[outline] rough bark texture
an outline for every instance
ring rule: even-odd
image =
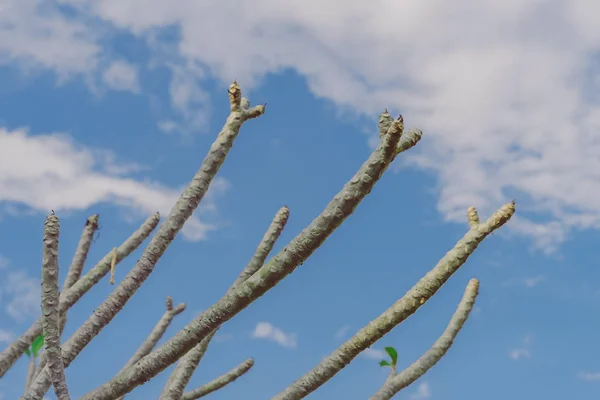
[[[104,256],[102,260],[95,265],[84,277],[80,279],[70,288],[60,294],[60,311],[62,315],[109,272],[110,266],[110,258],[111,252]],[[42,333],[41,317],[29,327],[30,328],[0,354],[0,377],[2,377],[18,358],[22,356],[32,343],[34,339]],[[119,248],[119,262],[133,252],[150,234],[158,224],[160,218],[158,212],[148,218],[137,231],[132,234]]]
[[[171,374],[161,394],[159,400],[180,400],[190,380],[207,349],[210,342],[218,330],[215,330],[185,355],[180,360]],[[285,205],[277,213],[258,246],[253,256],[249,262],[241,272],[233,285],[229,288],[228,293],[251,276],[262,266],[270,253],[275,243],[281,234],[289,218],[289,208]]]
[[[142,344],[121,370],[122,371],[128,367],[133,365],[153,349],[165,332],[175,316],[184,311],[186,306],[185,303],[181,303],[174,308],[171,297],[167,295],[166,302],[166,310],[162,317],[151,332],[146,340]],[[125,397],[123,396],[118,399],[121,400]]]
[[[180,399],[183,400],[195,400],[222,388],[240,377],[248,371],[254,364],[253,359],[248,359],[229,372],[220,376],[212,381],[195,389],[185,393]]]
[[[454,340],[468,318],[473,307],[478,293],[479,283],[476,279],[472,279],[468,284],[462,299],[456,311],[452,317],[447,327],[443,333],[429,350],[415,362],[398,374],[391,374],[384,385],[368,400],[388,400],[401,390],[414,382],[423,375],[439,361],[446,353],[452,345]]]
[[[58,274],[59,270],[58,261],[59,223],[58,217],[52,212],[46,219],[43,242],[42,273],[42,315],[45,350],[50,378],[56,395],[59,400],[70,400],[61,354],[59,316],[59,285]]]
[[[314,368],[273,398],[273,400],[292,400],[301,399],[313,392],[345,367],[359,354],[378,340],[411,315],[436,293],[447,280],[461,267],[484,239],[495,230],[499,228],[511,218],[515,210],[515,203],[508,203],[495,212],[486,222],[472,227],[444,257],[400,299],[380,316],[371,322],[322,361]]]
[[[80,277],[95,233],[98,227],[99,214],[94,214],[87,219],[77,247],[71,264],[64,282],[62,292],[70,288]]]
[[[0,355],[0,379],[10,368],[25,352],[36,338],[38,336],[42,333],[41,319],[30,326],[26,332],[24,333],[7,347]]]
[[[134,364],[151,351],[161,338],[171,323],[174,317],[184,311],[186,306],[185,303],[181,303],[175,307],[172,306],[172,299],[169,295],[166,300],[167,308],[165,312],[151,332],[148,337],[129,360],[123,368],[124,369]]]
[[[176,361],[223,323],[232,318],[301,265],[354,210],[361,201],[366,197],[397,154],[397,146],[403,131],[403,123],[401,117],[394,121],[376,149],[355,175],[332,200],[321,214],[280,252],[237,288],[229,293],[180,331],[170,340],[141,360],[135,365],[95,390],[83,396],[81,400],[108,400],[114,397],[123,395],[151,379]]]
[[[231,112],[222,130],[210,149],[198,171],[148,245],[132,270],[90,317],[63,345],[64,364],[68,366],[83,349],[114,317],[124,306],[148,277],[162,255],[202,200],[215,176],[222,165],[238,134],[243,123],[264,113],[265,107],[259,106],[249,109],[242,107],[241,90],[235,82],[230,87],[229,92],[231,108]],[[32,384],[28,393],[23,398],[28,400],[41,399],[49,387],[48,373],[43,369]],[[113,397],[122,396],[129,391],[124,391]]]
[[[158,400],[190,400],[202,397],[225,386],[247,372],[255,362],[250,359],[209,383],[187,392],[185,388],[221,325],[232,318],[272,288],[310,257],[345,220],[368,194],[398,154],[415,146],[423,136],[420,130],[405,131],[402,115],[395,119],[386,111],[379,116],[380,142],[368,159],[315,219],[270,260],[266,260],[289,218],[289,210],[285,206],[278,212],[251,259],[222,298],[199,315],[162,345],[154,349],[175,315],[184,310],[184,305],[173,308],[172,299],[167,296],[167,310],[145,341],[113,379],[80,398],[80,400],[120,400],[127,394],[179,360]],[[42,318],[37,321],[18,339],[0,354],[0,378],[44,330],[46,348],[36,369],[34,356],[30,361],[25,393],[21,400],[41,400],[50,386],[54,386],[57,397],[61,400],[69,398],[64,371],[91,340],[107,326],[152,273],[158,261],[202,200],[230,150],[244,122],[264,114],[265,106],[250,107],[248,100],[242,97],[240,87],[235,82],[229,87],[230,115],[195,175],[130,272],[80,328],[61,347],[60,338],[66,319],[66,311],[107,273],[111,271],[111,285],[115,265],[137,248],[158,224],[158,214],[149,218],[140,229],[118,248],[112,250],[84,276],[80,278],[94,232],[97,227],[97,215],[90,217],[84,229],[60,296],[58,290],[58,220],[53,212],[47,219],[44,234],[42,281]],[[359,354],[380,339],[424,305],[466,261],[484,239],[510,219],[516,210],[514,202],[503,206],[486,221],[481,223],[476,208],[470,207],[467,214],[470,229],[444,257],[401,298],[298,380],[272,399],[277,400],[303,399],[333,377]],[[472,279],[446,330],[429,350],[414,363],[400,373],[396,372],[395,357],[390,375],[370,400],[388,399],[420,377],[445,355],[468,317],[477,295],[479,281]]]

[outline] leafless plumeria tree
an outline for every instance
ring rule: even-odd
[[[220,326],[267,292],[304,262],[354,210],[368,194],[395,158],[418,143],[422,135],[420,130],[404,130],[403,117],[393,119],[386,110],[379,118],[380,141],[377,147],[358,171],[317,217],[276,255],[267,261],[268,256],[289,218],[289,209],[284,207],[277,212],[254,255],[222,298],[203,312],[161,346],[154,348],[174,317],[186,308],[184,304],[173,307],[172,299],[167,297],[166,311],[146,340],[114,378],[83,396],[82,400],[103,400],[120,399],[173,364],[177,363],[158,399],[164,400],[188,400],[200,398],[227,385],[250,370],[254,363],[252,359],[246,360],[229,372],[198,388],[185,391],[190,379]],[[248,100],[242,97],[240,88],[235,81],[229,88],[230,114],[198,171],[155,234],[130,272],[88,319],[64,343],[60,341],[69,308],[116,266],[145,240],[159,224],[159,214],[153,215],[119,247],[113,249],[82,277],[82,272],[92,238],[98,226],[98,214],[88,219],[61,291],[58,285],[58,259],[59,219],[53,212],[47,217],[44,232],[42,268],[42,317],[0,354],[0,376],[4,375],[22,354],[41,348],[40,335],[45,339],[44,350],[38,364],[31,359],[23,400],[40,400],[52,385],[59,400],[70,399],[64,370],[120,311],[153,271],[157,262],[203,198],[229,152],[244,123],[265,114],[265,105],[250,107]],[[472,207],[466,212],[470,228],[451,250],[402,297],[313,368],[272,399],[291,400],[304,398],[324,384],[360,354],[425,304],[464,263],[486,237],[507,222],[515,212],[515,203],[511,202],[503,206],[484,222],[480,221],[476,210]],[[447,351],[472,310],[480,283],[473,278],[468,284],[463,297],[443,334],[428,351],[405,370],[397,372],[394,360],[390,375],[380,389],[374,388],[373,400],[389,399],[416,380],[440,360]]]

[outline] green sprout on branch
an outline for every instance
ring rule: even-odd
[[[32,345],[25,352],[29,358],[33,352],[34,359],[35,357],[36,359],[38,355],[44,344],[44,337],[42,333],[41,335],[37,336],[32,343]]]
[[[385,350],[390,357],[392,362],[385,360],[380,361],[379,365],[383,367],[390,367],[393,369],[395,369],[397,363],[398,355],[397,351],[392,347],[385,347]]]

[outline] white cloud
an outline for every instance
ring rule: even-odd
[[[54,70],[61,80],[73,74],[80,74],[87,75],[96,67],[101,49],[96,42],[99,33],[92,30],[89,26],[75,19],[67,17],[59,12],[52,2],[40,2],[36,0],[2,0],[3,9],[0,15],[0,64],[6,64],[16,62],[28,72],[40,68]]]
[[[523,347],[515,348],[509,351],[509,357],[515,361],[517,361],[523,358],[531,358],[531,352],[530,348],[533,342],[533,334],[527,334],[523,339]]]
[[[172,133],[178,129],[178,124],[175,122],[171,120],[166,120],[158,123],[158,126],[160,130],[168,134]]]
[[[530,289],[535,287],[546,280],[546,276],[542,275],[536,275],[538,276],[534,276],[520,279],[515,279],[507,281],[505,285],[508,286],[523,286]]]
[[[388,354],[382,349],[366,348],[368,349],[366,349],[360,353],[360,356],[367,359],[376,360],[381,361],[379,360],[387,359],[389,358]]]
[[[581,372],[577,375],[579,379],[590,382],[596,382],[600,381],[600,372]]]
[[[0,343],[11,343],[14,339],[15,335],[11,332],[0,328]]]
[[[173,70],[172,102],[185,118],[202,125],[205,117],[195,113],[208,103],[200,84],[209,74],[227,83],[236,78],[245,90],[257,85],[266,74],[292,69],[307,79],[310,91],[345,108],[373,116],[385,107],[402,111],[408,126],[420,126],[427,135],[421,145],[402,158],[406,163],[435,171],[439,179],[439,209],[448,220],[464,223],[467,206],[477,205],[482,217],[515,195],[519,204],[519,213],[506,230],[535,238],[535,245],[547,252],[554,251],[573,229],[600,229],[600,159],[596,156],[600,151],[600,66],[593,60],[600,51],[600,4],[588,0],[480,1],[457,0],[346,2],[341,0],[292,2],[265,0],[228,2],[181,0],[176,5],[162,0],[59,0],[81,11],[75,19],[62,16],[52,1],[9,0],[0,19],[0,55],[4,62],[30,60],[52,70],[83,73],[98,64],[101,31],[118,28],[147,39],[150,47]],[[177,43],[163,42],[157,32],[175,26],[180,34]],[[106,22],[99,30],[96,17]]]
[[[509,357],[514,360],[517,361],[522,358],[530,358],[531,354],[529,350],[524,348],[515,348],[517,349],[512,349],[509,353]]]
[[[39,316],[41,312],[41,303],[40,280],[32,277],[22,270],[8,270],[2,276],[0,287],[0,298],[8,315],[19,322],[23,322],[31,318],[35,318]]]
[[[343,325],[335,334],[335,338],[339,340],[340,340],[346,337],[351,328],[351,325]]]
[[[276,327],[270,323],[266,322],[259,322],[256,326],[254,331],[251,336],[256,339],[264,339],[273,341],[284,347],[293,348],[297,347],[297,338],[295,333],[286,333],[279,328]]]
[[[429,384],[426,382],[424,382],[419,384],[416,391],[409,396],[409,400],[422,400],[427,399],[431,397],[431,392]]]
[[[544,281],[546,278],[543,276],[539,275],[534,277],[526,278],[523,280],[523,284],[528,288],[532,288],[536,286],[540,283]]]
[[[166,217],[183,188],[171,188],[157,183],[120,176],[127,172],[140,169],[136,165],[117,165],[113,156],[107,156],[105,151],[91,150],[78,145],[67,135],[59,134],[31,135],[24,130],[10,132],[0,127],[0,202],[25,205],[35,210],[46,213],[52,208],[56,211],[67,210],[84,210],[101,202],[108,202],[135,211],[136,215],[143,218],[157,211]],[[214,198],[224,193],[229,187],[228,181],[216,177],[197,211],[187,222],[182,231],[183,237],[189,240],[203,240],[208,232],[216,227],[201,221],[198,216],[216,211]]]
[[[116,90],[136,92],[139,92],[138,72],[136,68],[129,63],[122,61],[113,61],[103,73],[103,79],[109,88]]]

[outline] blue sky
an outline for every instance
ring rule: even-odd
[[[126,237],[151,213],[160,209],[163,217],[199,166],[228,112],[226,87],[236,78],[253,104],[268,103],[266,115],[247,122],[204,202],[160,261],[155,271],[124,309],[66,371],[71,394],[75,399],[114,376],[163,314],[166,295],[188,306],[175,320],[165,336],[169,337],[221,296],[245,265],[277,210],[287,204],[292,214],[275,252],[307,225],[367,158],[377,136],[376,118],[384,107],[403,114],[407,126],[424,130],[423,142],[399,158],[356,211],[303,266],[223,327],[190,383],[190,389],[217,377],[251,356],[256,362],[250,373],[211,397],[215,399],[268,399],[283,389],[397,300],[454,245],[467,230],[466,207],[477,206],[483,219],[508,200],[517,199],[517,214],[506,226],[489,238],[431,301],[312,395],[310,399],[366,399],[384,382],[386,371],[378,366],[383,346],[393,345],[399,352],[399,363],[406,367],[427,350],[444,329],[472,276],[482,282],[476,307],[449,353],[425,376],[398,395],[397,399],[593,399],[600,395],[600,354],[596,351],[600,287],[598,243],[600,220],[600,123],[599,8],[589,0],[518,2],[421,1],[358,3],[341,1],[292,3],[260,0],[250,3],[183,0],[169,6],[164,0],[48,0],[0,0],[0,348],[25,330],[39,314],[40,245],[45,214],[53,208],[61,219],[60,263],[64,278],[86,217],[99,212],[101,232],[91,248],[86,270]],[[112,290],[106,278],[71,309],[64,338],[68,338]],[[0,400],[11,400],[22,394],[27,366],[23,357],[0,382]],[[128,395],[132,399],[156,398],[169,375],[165,373]],[[258,339],[252,335],[259,323],[270,323],[280,334]],[[141,254],[141,248],[118,266],[116,280],[122,279]]]

